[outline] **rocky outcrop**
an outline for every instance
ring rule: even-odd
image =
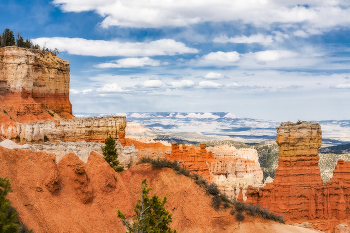
[[[259,164],[257,151],[253,149],[242,149],[238,150],[234,147],[223,146],[213,147],[209,147],[207,148],[205,144],[201,144],[200,148],[192,147],[186,147],[183,143],[181,147],[178,143],[172,143],[172,150],[170,154],[166,154],[166,158],[172,161],[179,161],[180,165],[202,176],[210,181],[215,182],[222,191],[232,198],[237,199],[240,192],[242,190],[243,199],[246,199],[245,193],[249,185],[256,187],[262,186],[263,174]]]
[[[21,123],[15,126],[8,126],[7,128],[3,126],[0,127],[0,131],[4,138],[11,139],[20,143],[40,143],[48,141],[53,142],[63,141],[67,142],[82,141],[90,141],[103,142],[110,134],[115,140],[124,139],[119,136],[125,136],[125,132],[126,122],[126,118],[122,116],[110,116],[108,117],[80,118],[75,118],[68,120],[45,121],[30,123]]]
[[[170,226],[180,232],[190,233],[239,232],[259,232],[263,233],[278,232],[291,233],[314,232],[300,228],[247,216],[245,220],[239,224],[227,209],[216,211],[211,205],[211,201],[205,191],[194,183],[190,178],[179,175],[169,168],[161,169],[154,169],[148,164],[141,164],[121,173],[117,173],[106,163],[102,157],[95,153],[90,154],[87,164],[83,163],[73,154],[67,154],[57,165],[53,154],[15,149],[11,150],[0,147],[0,176],[9,178],[14,193],[9,193],[8,197],[20,215],[21,221],[36,232],[50,232],[54,233],[73,232],[104,232],[119,233],[127,231],[117,216],[117,210],[121,210],[130,221],[134,215],[134,207],[141,198],[141,181],[145,178],[152,189],[150,195],[156,194],[161,198],[167,195],[166,209],[172,214],[172,222]]]
[[[315,229],[332,232],[337,224],[349,221],[348,217],[350,208],[350,162],[346,162],[339,160],[334,171],[333,178],[323,186],[318,163],[318,150],[321,145],[321,127],[316,123],[302,123],[296,124],[288,122],[289,123],[282,123],[280,127],[277,127],[277,142],[280,147],[279,159],[279,163],[274,181],[261,188],[257,188],[249,187],[247,192],[248,202],[266,207],[275,212],[284,216],[287,221],[292,222],[308,221],[312,223]]]
[[[25,122],[31,116],[35,117],[44,114],[48,118],[55,114],[61,117],[68,118],[72,117],[72,106],[69,100],[69,95],[70,71],[69,62],[56,57],[53,53],[39,50],[26,49],[13,46],[9,47],[0,48],[0,89],[1,109],[3,113],[13,120]]]
[[[56,162],[58,163],[66,154],[70,153],[74,153],[79,159],[85,163],[87,163],[89,157],[91,152],[95,152],[102,156],[102,151],[101,147],[104,146],[104,143],[79,141],[77,142],[63,142],[59,141],[58,143],[45,142],[41,144],[36,144],[28,145],[30,144],[19,145],[14,142],[10,140],[5,140],[2,142],[0,142],[0,147],[11,149],[16,149],[14,148],[29,150],[37,152],[42,152],[52,153],[56,155]],[[118,159],[120,163],[120,165],[127,169],[136,165],[138,161],[138,151],[134,145],[128,146],[123,147],[119,141],[116,141],[116,147],[118,155]]]

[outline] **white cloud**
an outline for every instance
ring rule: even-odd
[[[256,60],[264,62],[275,61],[279,60],[283,58],[287,58],[296,57],[298,54],[296,52],[285,50],[265,50],[267,51],[262,51],[254,53],[254,57]]]
[[[227,77],[223,75],[218,73],[212,72],[210,72],[203,77],[206,79],[212,79],[214,80],[219,79],[223,79]]]
[[[206,66],[231,66],[235,65],[235,61],[236,63],[240,58],[240,54],[235,51],[231,52],[225,52],[219,51],[217,52],[212,52],[208,54],[203,56],[197,60],[197,64],[199,65]]]
[[[238,118],[236,116],[230,113],[227,113],[224,117],[225,118],[229,118],[234,119]]]
[[[145,56],[168,55],[172,55],[188,53],[196,53],[199,51],[196,49],[187,47],[184,43],[176,41],[172,39],[163,39],[150,42],[146,43],[147,42],[123,42],[115,41],[93,40],[89,40],[81,38],[51,37],[53,38],[38,38],[32,40],[34,44],[38,44],[42,46],[45,44],[47,48],[57,48],[61,51],[67,52],[70,54],[101,57],[104,56]],[[131,61],[123,61],[126,63],[131,63]]]
[[[83,94],[87,94],[92,92],[94,90],[90,89],[84,89],[84,90],[80,92]]]
[[[95,89],[99,92],[121,92],[123,91],[121,87],[120,87],[115,83],[111,83],[113,84],[107,84],[105,85],[101,88],[100,88]]]
[[[199,87],[202,88],[217,88],[221,87],[221,84],[216,83],[211,81],[202,81],[199,83]]]
[[[95,65],[95,67],[100,68],[132,68],[136,67],[153,66],[160,66],[160,62],[158,60],[154,60],[148,57],[145,57],[141,58],[130,58],[120,59],[113,62],[106,63],[102,63],[97,65]]]
[[[236,43],[258,43],[266,46],[272,44],[274,41],[273,37],[270,35],[264,35],[259,33],[259,34],[252,35],[247,37],[248,36],[240,36],[228,38],[226,35],[222,35],[219,37],[214,38],[213,42],[220,43],[229,43],[227,42]]]
[[[157,88],[162,87],[163,83],[159,80],[149,80],[145,81],[145,82],[141,84],[141,86],[151,88]]]
[[[80,92],[78,90],[74,89],[71,89],[69,90],[70,94],[79,94]]]
[[[258,26],[268,26],[274,23],[279,23],[288,25],[293,24],[306,24],[313,28],[326,28],[338,26],[348,26],[350,22],[350,8],[349,10],[350,2],[346,0],[335,0],[331,1],[315,0],[251,0],[243,1],[221,0],[208,0],[204,1],[188,0],[167,1],[161,0],[146,1],[132,0],[103,0],[99,1],[65,0],[54,0],[52,3],[58,6],[64,11],[71,12],[94,11],[104,18],[100,26],[107,28],[111,26],[139,27],[148,28],[156,28],[168,26],[186,26],[203,22],[221,22],[238,21],[244,24],[252,24]]]
[[[300,37],[305,38],[309,37],[309,34],[302,30],[298,30],[292,33],[295,34],[293,35]]]
[[[191,80],[181,80],[183,81],[175,82],[170,82],[170,85],[175,88],[189,88],[194,86],[196,84]]]
[[[345,89],[350,88],[350,84],[340,84],[336,86],[336,88],[343,89]]]
[[[236,83],[230,83],[232,84],[228,84],[227,87],[235,88],[243,86]]]

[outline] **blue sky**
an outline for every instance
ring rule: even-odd
[[[161,112],[165,111],[184,112],[229,112],[237,116],[280,121],[313,120],[341,120],[350,119],[350,29],[350,2],[346,0],[237,0],[195,0],[102,0],[6,1],[0,0],[0,29],[9,28],[43,47],[58,48],[60,58],[71,61],[71,83],[70,98],[75,113]]]

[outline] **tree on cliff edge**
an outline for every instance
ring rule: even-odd
[[[113,139],[110,134],[109,137],[105,139],[105,146],[103,146],[101,147],[103,154],[104,158],[109,165],[117,172],[120,172],[124,170],[125,169],[121,166],[119,166],[118,155],[116,149],[116,144],[114,139]]]
[[[3,33],[2,32],[1,43],[1,47],[9,46],[13,46],[17,43],[15,43],[15,38],[13,32],[9,29],[5,29]]]
[[[147,188],[148,186],[146,179],[142,181],[142,193],[141,200],[138,201],[134,209],[136,215],[133,219],[133,224],[130,224],[126,219],[125,214],[118,210],[118,216],[122,221],[124,226],[128,227],[128,233],[176,233],[176,230],[172,230],[169,225],[172,221],[171,214],[166,210],[164,206],[166,202],[166,197],[164,197],[162,201],[158,196],[155,195],[151,198],[147,197],[151,189],[152,188]]]

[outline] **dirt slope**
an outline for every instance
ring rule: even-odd
[[[75,154],[66,154],[58,164],[56,164],[54,154],[40,153],[16,149],[12,150],[0,147],[0,176],[6,176],[10,179],[14,192],[9,194],[9,198],[17,209],[23,222],[37,233],[44,232],[54,233],[59,232],[126,232],[117,216],[116,210],[120,208],[130,219],[133,215],[133,209],[141,194],[141,181],[146,178],[153,190],[151,194],[155,192],[161,197],[167,195],[168,199],[166,208],[173,214],[173,222],[171,226],[179,232],[260,232],[264,233],[279,232],[314,232],[306,229],[259,219],[247,218],[239,227],[233,216],[229,214],[229,210],[215,211],[210,204],[210,197],[189,178],[176,174],[170,169],[154,170],[147,164],[140,165],[118,174],[113,171],[100,155],[93,153],[86,164],[79,160]]]

